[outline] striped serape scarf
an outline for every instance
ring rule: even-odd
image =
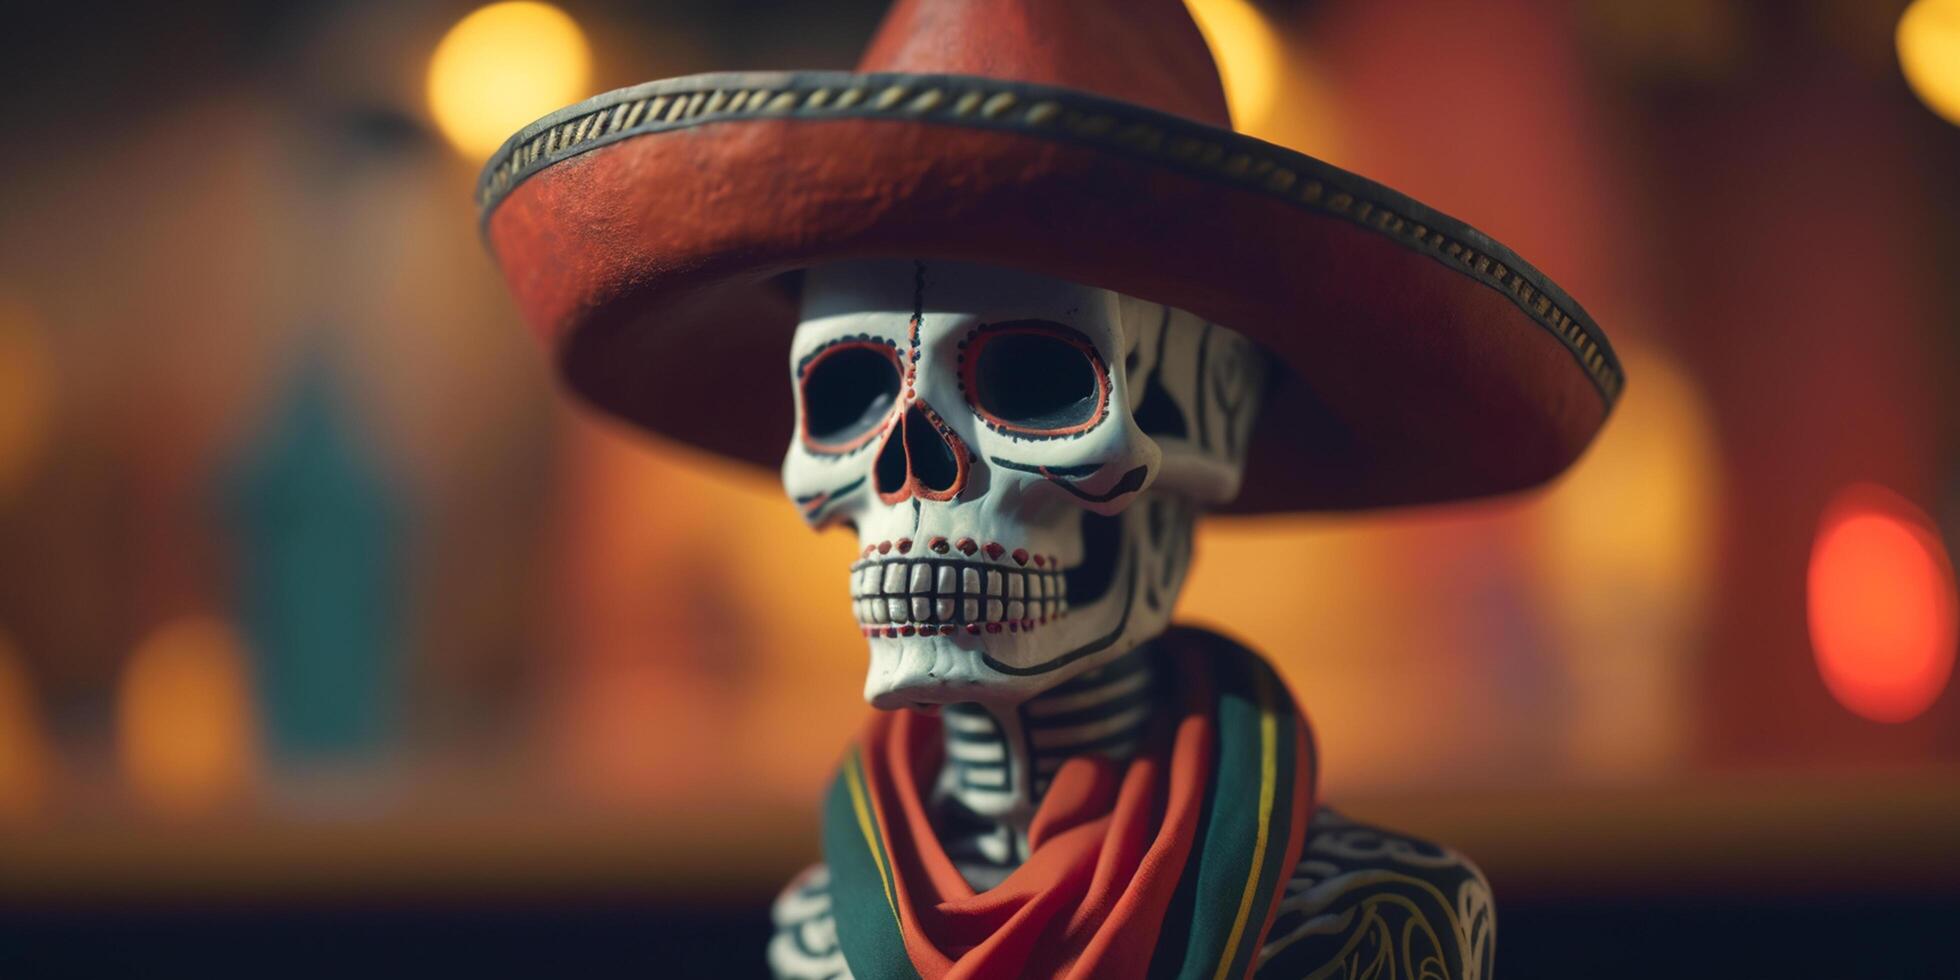
[[[896,978],[1115,977],[1220,978],[1248,976],[1300,851],[1314,804],[1315,763],[1308,726],[1282,682],[1259,656],[1212,633],[1177,628],[1155,643],[1170,675],[1155,727],[1137,756],[1123,763],[1096,756],[1073,757],[1058,771],[1029,827],[1029,858],[992,890],[976,893],[944,852],[928,820],[929,797],[943,754],[939,718],[910,710],[876,714],[847,754],[824,805],[823,844],[839,943],[857,980]]]

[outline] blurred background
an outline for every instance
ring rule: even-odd
[[[718,69],[851,67],[883,0],[573,0],[544,4],[201,0],[137,7],[81,0],[10,12],[0,97],[13,136],[0,159],[0,974],[23,977],[458,967],[472,972],[746,976],[762,973],[769,896],[816,853],[817,801],[841,746],[861,720],[862,646],[843,594],[850,539],[809,535],[770,480],[618,429],[561,398],[477,236],[471,192],[477,166],[506,134],[557,105],[647,79]],[[1511,245],[1580,299],[1613,336],[1631,378],[1623,403],[1579,466],[1544,493],[1414,513],[1207,525],[1181,617],[1231,632],[1274,659],[1314,721],[1325,762],[1322,795],[1353,815],[1452,843],[1487,869],[1499,903],[1504,976],[1955,976],[1950,925],[1960,913],[1960,724],[1951,549],[1960,524],[1960,0],[1190,0],[1223,67],[1238,128],[1387,182]]]

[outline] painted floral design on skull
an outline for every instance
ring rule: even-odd
[[[798,417],[781,473],[786,490],[812,527],[853,526],[861,544],[848,576],[850,600],[871,649],[865,696],[877,708],[962,702],[1016,703],[1112,659],[1163,632],[1189,563],[1195,516],[1237,494],[1246,444],[1265,374],[1265,357],[1239,335],[1187,313],[1097,288],[997,268],[938,261],[862,260],[810,269],[790,363]]]

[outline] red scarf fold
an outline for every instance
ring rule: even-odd
[[[863,733],[843,779],[861,778],[858,849],[870,840],[876,877],[890,910],[875,909],[887,937],[895,917],[906,961],[923,978],[1071,977],[1143,977],[1150,971],[1167,915],[1186,876],[1196,876],[1194,851],[1224,834],[1203,832],[1208,807],[1258,808],[1258,785],[1232,784],[1233,799],[1219,800],[1219,695],[1208,659],[1188,642],[1169,651],[1175,684],[1137,756],[1123,763],[1092,755],[1070,759],[1058,770],[1029,828],[1029,858],[996,887],[976,894],[941,846],[928,815],[928,800],[943,759],[942,727],[938,717],[907,711],[877,714]],[[1267,722],[1267,774],[1285,799],[1269,800],[1273,825],[1257,839],[1270,852],[1231,879],[1218,901],[1197,900],[1212,920],[1237,914],[1234,922],[1213,922],[1207,936],[1226,936],[1222,955],[1249,968],[1287,874],[1296,862],[1311,808],[1312,755],[1291,699],[1263,663],[1245,653],[1266,680],[1267,711],[1291,723]],[[850,955],[853,937],[868,931],[840,914],[840,934]],[[1271,747],[1275,730],[1290,744],[1290,756]],[[1256,725],[1233,745],[1259,745]],[[1243,852],[1245,838],[1232,836],[1227,843]],[[894,961],[892,975],[909,973]]]

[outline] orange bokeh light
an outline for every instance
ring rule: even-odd
[[[1940,539],[1923,513],[1895,494],[1873,485],[1856,485],[1840,493],[1826,510],[1814,544],[1808,575],[1808,613],[1810,633],[1822,679],[1835,698],[1849,710],[1873,721],[1900,723],[1921,715],[1939,696],[1952,673],[1960,615],[1952,568]]]
[[[118,704],[118,735],[121,760],[135,795],[153,809],[168,816],[192,816],[215,810],[242,795],[256,770],[256,726],[245,649],[231,625],[211,617],[191,616],[162,625],[136,648],[125,667]]]

